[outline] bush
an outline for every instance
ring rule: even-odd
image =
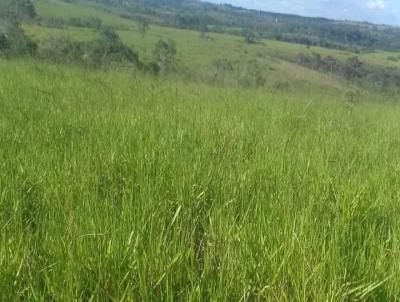
[[[256,60],[251,60],[246,64],[247,68],[246,73],[246,77],[249,86],[255,86],[259,87],[260,86],[264,86],[266,81],[263,74],[259,64]]]
[[[55,61],[63,62],[67,62],[82,61],[84,53],[84,48],[82,43],[76,42],[71,40],[64,37],[56,38],[51,38],[47,40],[45,48],[44,56]]]
[[[0,33],[0,52],[4,51],[9,48],[9,42],[7,38],[4,33]]]
[[[0,53],[7,56],[33,56],[36,54],[37,46],[35,43],[26,36],[20,27],[19,24],[15,23],[8,22],[4,24],[0,30]]]
[[[57,28],[64,28],[65,26],[66,25],[64,20],[63,19],[55,18],[47,18],[49,19],[40,20],[40,24],[41,24],[48,27]]]
[[[0,0],[0,53],[7,56],[36,55],[37,45],[25,35],[20,26],[19,22],[26,19],[31,19],[37,16],[33,5],[30,0]]]
[[[387,59],[389,61],[398,62],[399,60],[399,58],[394,56],[388,56]]]
[[[87,64],[91,66],[99,66],[113,62],[134,64],[134,65],[139,68],[143,67],[136,52],[122,42],[116,32],[108,28],[104,28],[101,32],[100,39],[90,42],[77,42],[63,37],[59,38],[52,38],[47,41],[46,49],[43,53],[43,56],[52,60],[62,62],[78,62]]]
[[[360,90],[356,88],[352,88],[345,91],[344,97],[346,102],[354,104],[360,101],[361,94]]]
[[[153,50],[153,64],[157,66],[158,71],[163,74],[176,71],[177,66],[176,57],[177,52],[175,42],[171,40],[159,40],[155,46]]]
[[[249,44],[253,44],[257,42],[257,38],[256,34],[252,31],[248,30],[244,30],[242,34],[244,39],[245,43]]]
[[[86,27],[90,28],[101,29],[102,27],[102,20],[98,18],[93,17],[85,18],[78,18],[74,17],[72,18],[71,18],[67,21],[68,25],[74,26],[77,27]]]
[[[131,63],[139,67],[141,66],[137,53],[135,52],[129,47],[123,43],[117,33],[113,30],[108,28],[104,28],[101,32],[101,36],[99,40],[87,44],[85,48],[86,48],[85,55],[88,60],[87,61],[92,64],[104,64],[110,62],[126,62]]]
[[[144,65],[144,71],[145,71],[154,75],[158,75],[160,73],[160,69],[159,65],[154,62],[151,62]]]
[[[354,56],[349,58],[343,62],[331,56],[323,57],[317,54],[309,55],[301,53],[296,56],[295,62],[300,65],[320,71],[333,73],[349,81],[353,82],[355,81],[362,85],[367,86],[375,90],[388,91],[388,90],[397,91],[400,89],[400,72],[395,68],[380,67],[375,65],[367,65],[360,61],[357,56]],[[394,56],[386,58],[389,60],[395,61],[399,58]]]
[[[0,17],[14,21],[18,21],[27,19],[31,19],[36,17],[36,12],[34,6],[30,0],[0,0]]]
[[[359,61],[358,57],[352,57],[347,59],[343,66],[342,71],[344,77],[349,80],[363,77],[365,73],[362,62],[360,61]]]
[[[150,31],[150,26],[148,22],[145,20],[139,20],[137,23],[137,27],[140,34],[144,37],[146,34],[149,29]]]
[[[275,91],[286,91],[290,90],[290,83],[287,81],[283,81],[279,80],[275,82],[274,82],[272,86],[272,90]]]
[[[215,60],[214,60],[212,64],[213,68],[213,80],[215,80],[223,76],[227,73],[232,73],[234,69],[232,64],[231,61],[225,58],[220,58]]]

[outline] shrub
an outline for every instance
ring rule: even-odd
[[[32,19],[32,18],[36,17],[36,12],[33,3],[29,0],[0,0],[0,16],[7,19],[17,21],[28,19]]]
[[[65,21],[63,19],[55,18],[52,17],[44,20],[40,20],[40,23],[44,25],[45,26],[55,28],[64,28],[65,26]]]
[[[51,59],[55,61],[63,62],[67,61],[69,62],[82,60],[84,53],[84,48],[82,44],[78,42],[73,41],[64,37],[57,37],[55,38],[51,38],[47,40],[45,48],[46,50],[44,53],[45,57]]]
[[[87,27],[91,28],[100,29],[102,28],[102,20],[98,18],[94,17],[84,18],[78,18],[75,17],[71,18],[67,21],[69,25],[77,27]]]
[[[19,24],[16,23],[6,22],[0,30],[0,51],[3,55],[12,56],[24,56],[26,55],[31,56],[36,55],[37,45],[25,35],[22,29],[20,28]]]
[[[4,33],[0,33],[0,52],[4,51],[9,48],[9,42],[7,38]]]
[[[138,30],[140,34],[144,37],[146,34],[149,29],[150,31],[150,26],[148,22],[145,20],[139,20],[137,23]]]
[[[113,30],[109,28],[103,28],[100,35],[100,39],[92,42],[87,43],[83,45],[84,53],[84,61],[90,65],[103,65],[112,62],[125,63],[129,63],[133,64],[138,67],[141,67],[141,62],[139,61],[138,54],[129,47],[123,43],[117,33]]]
[[[272,86],[272,90],[275,91],[286,91],[290,90],[290,83],[287,81],[277,80],[279,81],[274,82]]]
[[[394,56],[388,56],[387,59],[389,61],[398,62],[399,60],[399,58]]]
[[[342,71],[344,77],[349,80],[363,77],[365,70],[364,70],[362,62],[355,56],[347,59],[343,66]]]
[[[266,81],[264,77],[261,69],[259,63],[255,60],[250,60],[246,65],[247,68],[246,73],[246,77],[248,81],[249,86],[264,86]]]
[[[145,71],[154,75],[158,75],[160,73],[160,69],[159,65],[154,62],[151,62],[144,65],[144,71]]]
[[[361,94],[360,90],[356,88],[352,88],[345,91],[344,97],[346,102],[354,104],[358,102],[360,99]]]
[[[157,70],[161,73],[165,74],[171,72],[176,71],[177,66],[176,57],[177,52],[175,42],[172,40],[159,40],[156,44],[153,50],[153,64],[157,65]]]
[[[253,44],[257,42],[256,41],[257,38],[254,32],[249,30],[244,30],[242,34],[244,38],[245,43],[249,44]]]
[[[209,28],[208,28],[207,24],[202,23],[201,25],[200,23],[199,29],[200,33],[200,37],[204,39],[208,38],[208,37],[207,33],[209,32]]]
[[[132,64],[139,68],[143,68],[136,52],[122,42],[116,32],[108,28],[104,28],[101,32],[100,38],[97,40],[89,42],[77,42],[64,37],[51,38],[47,41],[45,49],[42,54],[46,58],[60,62],[75,62],[84,63],[94,67],[108,64],[112,62]]]
[[[227,73],[231,73],[234,70],[231,61],[225,58],[221,58],[214,60],[212,64],[213,68],[213,79],[215,80],[220,77]]]

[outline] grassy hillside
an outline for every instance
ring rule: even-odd
[[[335,94],[317,90],[293,92],[218,88],[138,76],[126,70],[85,71],[80,68],[41,64],[26,60],[0,63],[0,147],[0,300],[59,301],[87,300],[106,301],[227,301],[251,300],[306,301],[395,300],[400,294],[398,285],[400,281],[398,245],[399,239],[399,146],[400,109],[398,105],[370,103],[355,106],[347,103]]]
[[[98,18],[106,25],[117,29],[123,41],[135,47],[144,59],[148,59],[151,54],[152,47],[161,38],[171,38],[177,42],[177,47],[183,63],[206,69],[210,69],[210,63],[217,58],[226,58],[236,61],[244,61],[248,58],[267,56],[267,61],[272,57],[294,59],[300,53],[307,54],[318,53],[324,56],[331,56],[342,61],[355,55],[351,52],[315,47],[307,48],[306,46],[273,40],[260,39],[257,44],[245,44],[242,37],[225,34],[208,33],[209,39],[201,39],[199,31],[171,28],[151,25],[149,32],[143,37],[138,30],[136,20],[126,19],[94,5],[68,3],[57,0],[38,0],[36,4],[36,9],[39,16],[46,19],[57,18],[67,21],[73,18]],[[53,28],[29,24],[24,24],[25,31],[41,45],[50,37],[64,36],[83,41],[93,40],[98,34],[95,29],[67,26],[63,28]],[[357,55],[362,62],[373,65],[400,68],[400,53],[380,51],[369,53],[362,53]]]
[[[96,17],[101,19],[105,24],[109,26],[122,28],[131,29],[133,25],[131,21],[120,17],[114,14],[111,14],[103,9],[95,5],[91,5],[83,3],[81,4],[70,3],[59,0],[39,0],[35,2],[35,7],[37,12],[39,16],[50,18],[58,18],[67,20],[71,18],[85,18]]]
[[[119,16],[120,8],[102,6],[89,2],[79,4],[57,0],[36,0],[37,18],[23,22],[22,29],[11,22],[3,22],[10,30],[0,29],[0,49],[6,49],[0,62],[0,301],[391,301],[400,298],[400,234],[399,176],[400,170],[400,106],[396,90],[383,86],[375,90],[368,76],[392,77],[397,88],[399,57],[397,53],[379,52],[358,54],[359,61],[349,52],[263,39],[247,43],[238,35],[215,33],[151,25],[146,33],[140,32],[137,21]],[[174,40],[177,53],[175,70],[156,73],[149,70],[161,40]],[[13,30],[30,43],[24,33],[33,40],[31,57],[17,58],[9,45],[25,47],[9,38]],[[315,53],[336,59],[344,71],[356,74],[352,80],[328,70],[323,60]],[[66,60],[62,41],[81,56],[75,60]],[[102,59],[91,65],[85,58],[95,54]],[[311,66],[297,61],[301,52],[305,61],[312,57]],[[359,78],[357,66],[368,65]],[[140,60],[123,42],[132,47],[139,53]],[[58,57],[47,55],[56,49]]]
[[[117,31],[123,41],[137,50],[141,59],[147,62],[151,60],[153,48],[157,41],[164,38],[169,38],[174,40],[178,49],[177,58],[180,65],[200,78],[204,76],[210,77],[215,72],[214,64],[216,60],[226,59],[234,65],[236,71],[232,74],[226,74],[227,81],[237,79],[245,72],[249,62],[255,60],[268,85],[272,85],[277,82],[286,81],[291,78],[291,82],[306,82],[336,89],[340,87],[345,90],[340,80],[296,65],[276,58],[274,52],[287,46],[291,48],[292,44],[284,43],[276,45],[270,44],[246,45],[240,38],[218,34],[210,34],[207,39],[201,39],[198,32],[152,26],[144,38],[138,31]],[[95,39],[100,35],[96,30],[85,28],[74,28],[58,29],[41,27],[36,25],[25,24],[23,27],[26,33],[38,42],[42,50],[46,50],[46,40],[63,35],[79,41],[89,41]]]
[[[212,31],[242,35],[243,31],[250,32],[261,37],[306,45],[321,46],[336,49],[345,49],[351,51],[370,51],[375,49],[386,50],[400,50],[399,40],[400,36],[400,29],[395,27],[371,24],[363,22],[353,22],[329,20],[324,18],[311,18],[292,15],[271,13],[254,10],[250,10],[229,5],[218,5],[196,0],[128,0],[124,1],[118,0],[69,0],[66,2],[101,6],[102,10],[110,11],[125,18],[146,20],[151,23],[169,27],[175,27],[189,29],[207,29]]]

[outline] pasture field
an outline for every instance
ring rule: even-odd
[[[383,301],[394,301],[400,298],[400,256],[399,252],[400,216],[400,107],[392,99],[366,92],[360,104],[347,103],[340,87],[327,90],[322,78],[311,86],[303,85],[294,91],[276,88],[242,89],[214,87],[172,78],[155,78],[127,70],[114,69],[91,71],[78,67],[41,63],[26,59],[0,62],[0,301]]]
[[[291,78],[291,85],[301,86],[308,85],[310,89],[319,89],[323,86],[324,90],[335,91],[339,89],[346,90],[344,81],[332,75],[320,73],[277,58],[272,54],[263,51],[264,44],[248,45],[244,44],[240,37],[216,34],[210,34],[207,39],[201,39],[198,32],[179,29],[152,26],[145,38],[136,31],[119,30],[117,32],[123,42],[131,46],[138,52],[140,59],[150,63],[155,43],[161,39],[170,38],[176,42],[178,64],[182,71],[190,73],[191,77],[200,82],[208,81],[216,71],[214,65],[217,60],[226,59],[232,64],[234,70],[221,73],[221,80],[218,85],[227,85],[231,86],[235,84],[248,73],[248,66],[255,62],[262,77],[268,86],[284,82]],[[79,41],[89,41],[97,39],[100,34],[95,29],[71,27],[65,28],[49,28],[26,23],[23,27],[27,34],[40,43],[39,47],[42,51],[46,51],[46,43],[49,39],[62,36]],[[317,88],[313,83],[318,82]]]
[[[141,58],[148,61],[151,56],[151,51],[158,40],[168,38],[175,41],[179,50],[178,54],[182,63],[197,72],[203,72],[210,69],[212,62],[223,57],[230,60],[237,65],[245,64],[250,59],[258,58],[266,69],[277,59],[282,58],[294,60],[298,54],[309,54],[318,53],[325,57],[331,56],[341,61],[357,55],[362,62],[376,66],[393,67],[400,68],[400,54],[396,52],[378,51],[355,54],[350,52],[319,47],[312,47],[308,48],[304,45],[296,44],[273,40],[262,39],[254,44],[243,43],[243,37],[226,34],[208,33],[208,39],[200,38],[200,33],[196,31],[152,25],[144,37],[138,30],[137,22],[131,19],[123,18],[111,10],[107,11],[91,4],[81,4],[68,3],[58,0],[38,0],[35,4],[38,15],[45,19],[57,18],[68,21],[72,18],[98,18],[106,25],[116,29],[123,41],[137,50]],[[50,38],[63,36],[80,41],[89,41],[98,37],[98,31],[88,28],[67,26],[63,28],[54,28],[36,25],[28,22],[22,25],[29,36],[39,43],[39,47],[44,48],[46,40]]]

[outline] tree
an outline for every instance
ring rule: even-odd
[[[86,54],[85,56],[89,62],[93,65],[97,65],[112,62],[127,62],[132,63],[138,67],[141,68],[141,63],[139,60],[138,54],[129,47],[123,43],[117,33],[113,30],[109,28],[103,28],[100,34],[100,39],[94,42],[89,43],[85,46]]]
[[[299,53],[298,55],[297,53],[296,60],[297,64],[301,65],[302,66],[310,67],[311,66],[311,62],[312,60],[309,55],[303,53]]]
[[[323,63],[321,55],[318,53],[313,52],[312,55],[312,68],[315,70],[319,70],[323,67]]]
[[[247,76],[248,76],[250,81],[249,81],[251,85],[256,86],[261,86],[265,85],[265,79],[262,73],[259,63],[255,60],[250,60],[247,64]]]
[[[159,40],[155,46],[153,50],[153,60],[155,64],[158,68],[158,71],[164,74],[170,72],[175,71],[176,67],[176,56],[177,52],[175,42],[172,40]]]
[[[253,31],[249,30],[244,30],[243,33],[244,41],[248,44],[252,44],[256,43],[256,36]]]
[[[29,19],[36,17],[36,12],[33,3],[29,0],[1,0],[0,7],[0,16],[7,19],[15,21],[19,21]]]
[[[333,57],[331,56],[327,56],[324,61],[327,66],[329,72],[332,73],[337,70],[336,69],[336,68],[338,64],[337,60]]]
[[[345,78],[349,80],[357,78],[361,78],[364,74],[363,62],[359,61],[358,57],[354,56],[355,57],[348,58],[345,62],[343,68],[343,74]]]
[[[200,33],[200,37],[204,39],[207,38],[207,34],[209,31],[207,24],[203,23],[201,23],[199,27]]]
[[[232,73],[234,69],[232,64],[231,61],[225,58],[221,58],[216,60],[215,60],[212,65],[213,65],[213,78],[214,82],[217,78],[224,76],[223,75],[227,73]]]
[[[45,49],[46,49],[45,53],[47,58],[51,58],[52,60],[64,62],[64,61],[71,62],[75,62],[79,61],[83,58],[84,52],[82,43],[77,42],[64,37],[54,37],[47,40]]]
[[[0,33],[0,52],[4,51],[10,47],[9,42],[6,36],[4,35],[6,34]]]
[[[138,21],[137,25],[139,33],[144,37],[146,34],[149,29],[150,31],[150,26],[148,22],[145,20],[141,20],[139,21]]]
[[[106,45],[110,46],[113,44],[118,44],[120,41],[120,39],[118,35],[113,29],[106,27],[104,27],[100,32],[100,38]]]
[[[12,56],[20,56],[25,55],[32,56],[36,54],[37,46],[34,42],[25,35],[23,31],[20,27],[18,23],[14,22],[5,22],[2,24],[0,24],[0,52],[7,55]]]

